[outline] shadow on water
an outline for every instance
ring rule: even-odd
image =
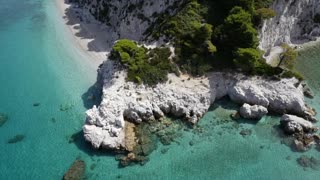
[[[91,109],[94,105],[98,106],[101,103],[102,99],[101,100],[102,94],[102,87],[98,80],[97,81],[94,85],[92,85],[83,95],[82,93],[81,99],[82,97],[83,104],[86,109]]]
[[[113,153],[113,152],[100,149],[94,149],[91,144],[85,141],[83,131],[80,131],[75,133],[69,138],[69,142],[70,144],[73,143],[77,146],[78,149],[87,154],[90,156],[110,156],[115,157],[116,153]]]
[[[83,12],[81,8],[80,9],[77,0],[64,0],[65,4],[71,5],[65,10],[63,18],[66,20],[66,24],[72,27],[78,32],[74,35],[80,38],[89,40],[87,47],[88,51],[99,52],[110,52],[113,43],[113,39],[107,36],[107,26],[104,26],[99,22],[89,15]],[[101,101],[102,90],[101,88],[102,86],[99,81],[99,77],[98,75],[96,83],[91,86],[81,97],[85,108],[88,109],[92,108],[95,105],[99,105]]]
[[[213,111],[219,108],[223,108],[223,109],[236,111],[239,110],[240,106],[239,104],[232,102],[232,100],[227,96],[224,97],[214,102],[214,104],[210,107],[209,111]]]

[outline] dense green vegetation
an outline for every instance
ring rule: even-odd
[[[157,38],[165,34],[169,39],[174,41],[176,49],[176,55],[175,61],[180,67],[181,71],[186,71],[194,75],[203,74],[206,70],[210,69],[209,63],[206,58],[212,56],[216,51],[216,47],[212,44],[211,38],[213,30],[211,25],[207,23],[203,22],[203,17],[206,13],[206,9],[195,0],[191,0],[184,4],[183,4],[181,9],[173,16],[168,16],[167,14],[163,14],[154,25],[150,29],[149,35],[151,35]]]
[[[149,85],[154,85],[158,83],[167,81],[167,74],[170,72],[175,72],[175,65],[170,62],[169,58],[171,54],[169,48],[157,48],[150,50],[142,46],[138,46],[135,42],[125,39],[118,41],[113,47],[110,57],[110,59],[119,61],[128,68],[128,74],[127,78],[129,81],[133,81],[140,84],[143,83]]]
[[[170,54],[168,49],[163,48],[152,50],[137,46],[137,44],[128,40],[121,40],[114,46],[112,55],[113,59],[119,59],[124,65],[128,66],[128,80],[151,85],[166,81],[168,72],[177,72],[176,64],[180,71],[195,75],[202,75],[209,70],[219,69],[220,70],[224,68],[238,70],[248,74],[270,75],[268,76],[277,75],[296,76],[296,73],[288,72],[294,67],[294,51],[286,46],[280,65],[275,68],[268,65],[262,57],[263,53],[257,48],[258,44],[258,34],[257,29],[264,18],[267,19],[275,16],[275,12],[268,8],[274,0],[185,0],[177,9],[175,14],[164,13],[159,16],[156,21],[146,32],[147,37],[159,38],[165,36],[166,40],[174,43],[176,56],[170,61],[168,58]]]
[[[239,68],[248,73],[262,72],[264,67],[270,74],[270,68],[264,65],[261,52],[257,49],[258,43],[258,35],[256,27],[261,20],[272,17],[276,14],[273,11],[267,8],[272,2],[271,0],[267,1],[257,0],[217,0],[213,1],[207,0],[186,0],[174,16],[162,15],[153,26],[151,26],[147,34],[157,38],[164,35],[170,40],[173,41],[176,48],[176,57],[174,60],[179,66],[182,71],[190,73],[193,75],[201,75],[207,71],[217,68]],[[247,65],[240,65],[241,62]],[[253,58],[245,60],[243,58]]]

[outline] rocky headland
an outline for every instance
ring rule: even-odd
[[[268,112],[275,112],[281,114],[293,114],[291,115],[284,115],[283,119],[288,116],[292,119],[288,120],[290,127],[284,126],[285,131],[298,123],[297,128],[293,127],[293,131],[301,133],[306,132],[314,132],[318,129],[309,121],[314,121],[315,112],[305,104],[303,85],[296,78],[288,79],[274,80],[268,77],[248,76],[227,72],[213,72],[199,78],[191,78],[185,75],[179,77],[170,73],[168,82],[163,84],[159,84],[153,87],[149,87],[126,81],[126,71],[122,69],[112,61],[106,61],[99,69],[99,79],[103,85],[102,87],[103,97],[100,105],[87,111],[87,116],[86,123],[83,128],[85,138],[95,148],[132,151],[137,144],[135,133],[128,126],[136,125],[154,120],[158,120],[168,115],[178,118],[184,119],[191,124],[196,124],[207,111],[214,101],[223,97],[227,96],[233,101],[243,105],[240,110],[240,114],[245,118],[259,119]],[[300,121],[294,121],[299,118]]]
[[[296,144],[303,149],[308,148],[310,144],[319,142],[316,136],[312,134],[318,129],[311,123],[316,121],[316,112],[305,103],[305,95],[311,94],[303,83],[295,78],[279,78],[264,76],[248,76],[240,73],[228,71],[212,72],[200,77],[194,77],[184,74],[177,76],[173,74],[168,74],[168,81],[152,86],[148,86],[126,81],[127,70],[117,62],[107,60],[99,67],[97,83],[101,88],[102,94],[102,102],[86,112],[87,116],[83,130],[85,139],[95,148],[108,149],[126,153],[119,159],[123,165],[128,165],[132,162],[144,163],[145,159],[140,154],[147,155],[151,147],[149,139],[142,135],[140,124],[161,122],[164,127],[168,122],[163,119],[167,116],[183,119],[191,125],[196,124],[208,110],[211,105],[218,99],[226,97],[242,106],[239,110],[239,114],[242,118],[259,120],[268,113],[276,113],[283,116],[281,120],[281,126],[285,132],[296,139]],[[163,1],[134,1],[130,2],[107,0],[89,2],[80,0],[81,8],[74,6],[81,21],[94,17],[108,27],[108,36],[106,43],[111,45],[116,39],[127,38],[144,43],[146,39],[145,34],[149,26],[156,22],[160,14],[172,14],[180,2],[175,0]],[[314,18],[317,13],[317,0],[289,1],[277,0],[272,4],[277,16],[264,22],[260,34],[260,48],[268,53],[274,47],[284,43],[292,44],[312,40],[319,35],[317,23],[312,23],[310,18]],[[161,39],[154,44],[163,44]],[[311,9],[307,12],[304,8]],[[309,32],[303,32],[307,28]]]

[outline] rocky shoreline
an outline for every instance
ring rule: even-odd
[[[139,85],[126,81],[126,71],[118,65],[111,61],[107,61],[100,67],[98,80],[102,86],[102,101],[100,105],[87,111],[86,123],[83,127],[84,137],[95,148],[109,149],[119,151],[125,151],[130,156],[125,156],[119,161],[125,164],[132,161],[145,162],[134,153],[140,137],[136,135],[136,126],[142,123],[149,123],[153,121],[157,121],[161,122],[167,115],[182,119],[191,124],[196,124],[216,100],[227,96],[234,102],[243,105],[240,109],[239,114],[245,118],[259,119],[269,112],[275,112],[281,115],[288,116],[290,120],[286,120],[289,127],[284,127],[285,131],[296,123],[296,119],[300,117],[299,123],[304,122],[293,129],[304,136],[304,131],[299,128],[308,122],[313,130],[308,132],[313,132],[317,130],[310,121],[314,122],[316,113],[305,103],[304,94],[305,85],[293,78],[287,79],[275,80],[271,78],[254,76],[250,77],[240,74],[228,72],[212,72],[203,77],[198,78],[194,78],[184,75],[178,77],[173,74],[169,74],[169,81],[163,84],[159,84],[153,87],[147,87],[143,85]]]
[[[129,165],[133,162],[143,164],[147,161],[148,149],[154,145],[140,132],[142,125],[147,124],[165,126],[169,123],[164,120],[167,115],[182,119],[193,125],[197,123],[215,101],[224,97],[229,97],[232,101],[242,105],[238,113],[232,116],[236,119],[240,117],[257,120],[269,113],[276,113],[283,116],[281,123],[283,130],[295,139],[296,144],[303,149],[308,149],[310,144],[318,143],[317,136],[312,134],[317,128],[312,126],[313,131],[304,131],[304,122],[316,122],[315,111],[305,103],[304,96],[312,98],[312,94],[305,85],[295,79],[274,79],[269,77],[247,76],[242,74],[229,72],[212,72],[202,77],[192,78],[186,75],[177,76],[169,73],[168,81],[163,84],[159,84],[153,87],[147,87],[143,85],[139,85],[126,81],[126,71],[116,63],[107,60],[100,67],[98,71],[98,80],[97,84],[101,86],[102,92],[102,103],[87,111],[86,123],[83,127],[84,137],[94,148],[109,149],[120,152],[125,152],[123,156],[117,158],[123,166]],[[154,3],[150,1],[149,6],[142,6],[143,19],[139,18],[136,11],[117,11],[117,9],[127,9],[126,2],[114,1],[110,4],[115,4],[114,8],[110,8],[110,14],[115,18],[98,20],[107,24],[109,34],[106,43],[110,45],[118,38],[129,38],[135,40],[145,40],[143,34],[147,27],[155,21],[152,15],[154,12],[161,13],[178,1],[170,0],[168,4],[161,1]],[[303,34],[300,27],[296,27],[299,21],[293,21],[291,17],[302,16],[296,20],[309,19],[310,12],[300,10],[296,12],[286,11],[282,9],[291,9],[283,5],[285,1],[277,0],[273,6],[278,16],[265,22],[260,33],[260,48],[267,51],[283,42],[290,44],[296,43]],[[100,4],[90,3],[85,4],[83,13],[87,18],[80,17],[81,21],[88,21],[95,12],[96,6],[103,6],[105,1],[101,1]],[[306,1],[297,1],[291,0],[285,4],[310,7]],[[312,28],[312,33],[306,34],[305,39],[317,36],[319,30],[317,26]],[[300,31],[291,37],[293,28]],[[79,17],[83,9],[79,9]],[[300,116],[303,120],[297,120]],[[307,22],[308,27],[311,22]]]

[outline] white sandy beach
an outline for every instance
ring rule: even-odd
[[[67,4],[64,0],[55,0],[56,4],[59,14],[63,20],[66,28],[70,34],[72,41],[71,43],[83,54],[90,59],[93,65],[97,68],[103,61],[107,59],[107,56],[110,51],[110,45],[107,44],[108,39],[107,35],[106,26],[101,24],[93,19],[87,20],[87,19],[80,22],[79,14],[73,10],[69,10],[71,5]],[[91,18],[89,15],[87,18]]]

